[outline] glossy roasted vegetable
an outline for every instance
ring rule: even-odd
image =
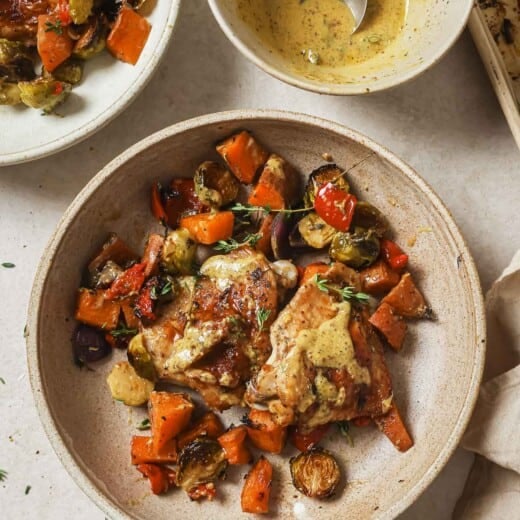
[[[332,182],[336,186],[348,193],[350,189],[344,175],[344,171],[334,164],[326,164],[313,171],[310,175],[305,190],[304,201],[305,207],[313,208],[315,197],[319,189],[327,183]]]
[[[290,467],[293,484],[300,492],[311,498],[327,498],[333,495],[339,483],[341,475],[339,467],[333,456],[328,452],[320,448],[313,448],[310,450],[302,453],[297,456],[290,459]]]
[[[154,388],[154,383],[139,376],[131,365],[127,361],[116,363],[107,378],[107,382],[110,388],[111,394],[114,399],[120,401],[129,406],[139,406],[145,404],[148,400]]]
[[[156,373],[152,358],[144,345],[143,336],[142,334],[138,334],[133,337],[129,344],[127,352],[128,360],[135,370],[137,374],[141,377],[152,381],[156,381]]]
[[[332,259],[344,263],[349,266],[355,268],[360,268],[369,266],[376,260],[379,254],[380,248],[379,240],[373,231],[360,228],[356,228],[354,233],[337,233],[333,239],[330,247],[329,254]]]
[[[29,49],[21,42],[8,40],[0,38],[0,79],[4,79],[8,82],[15,82],[25,80],[29,81],[35,78],[34,63]]]
[[[331,243],[334,236],[337,232],[333,227],[329,225],[320,217],[315,212],[311,212],[298,223],[298,229],[300,234],[306,243],[312,247],[318,249],[322,249]]]
[[[9,83],[4,81],[0,78],[0,105],[15,105],[21,103],[20,93],[20,89],[16,83]]]
[[[93,0],[69,0],[69,12],[72,19],[73,23],[78,25],[83,24],[86,22],[92,11],[93,4]]]
[[[42,73],[44,78],[52,78],[61,81],[69,83],[72,85],[74,85],[80,82],[82,78],[83,70],[83,65],[81,61],[77,59],[70,58],[60,65],[51,73],[43,69]]]
[[[72,340],[73,346],[73,352],[76,362],[83,363],[87,363],[99,361],[110,354],[112,350],[110,346],[105,339],[105,334],[101,331],[93,327],[84,324],[80,324],[75,329]]]
[[[388,230],[388,223],[386,218],[381,211],[371,204],[365,201],[358,201],[356,205],[352,222],[352,227],[359,227],[373,230],[377,236],[381,238]]]
[[[214,208],[218,208],[231,202],[237,197],[239,189],[239,184],[237,180],[226,168],[215,162],[211,161],[204,161],[197,169],[194,177],[195,191],[202,203]]]
[[[179,455],[178,462],[177,485],[181,487],[187,492],[197,487],[198,485],[212,482],[224,476],[228,465],[224,450],[216,440],[207,438],[199,438],[184,446]]]
[[[100,21],[97,17],[91,17],[80,36],[76,42],[73,49],[73,55],[84,60],[90,59],[100,53],[106,47],[106,41],[107,29]]]
[[[41,109],[46,113],[50,113],[59,105],[64,102],[70,93],[72,87],[69,83],[58,81],[51,78],[39,78],[29,82],[22,81],[18,83],[20,91],[20,96],[23,103],[32,108]]]
[[[170,274],[180,274],[187,275],[192,273],[197,247],[196,243],[188,230],[183,228],[179,228],[169,233],[165,240],[162,252],[161,267]]]
[[[106,263],[101,271],[95,275],[95,276],[92,280],[94,288],[108,288],[112,283],[119,275],[123,273],[123,269],[117,264],[109,259]]]

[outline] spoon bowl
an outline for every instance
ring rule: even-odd
[[[362,23],[366,13],[367,8],[368,0],[342,0],[345,4],[350,10],[353,16],[355,23],[353,33],[355,33]]]

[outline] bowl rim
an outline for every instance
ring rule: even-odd
[[[484,367],[486,331],[484,301],[477,270],[474,261],[463,237],[447,207],[418,173],[387,149],[364,135],[338,123],[305,114],[276,110],[235,110],[201,116],[169,126],[141,140],[123,152],[100,170],[79,193],[65,211],[47,244],[37,269],[28,305],[27,331],[26,340],[29,377],[37,411],[47,436],[56,454],[71,477],[87,496],[106,514],[112,518],[125,519],[134,517],[108,498],[87,476],[87,470],[76,456],[68,450],[46,399],[46,391],[40,370],[40,355],[37,342],[38,331],[41,326],[41,307],[47,281],[59,245],[68,228],[82,209],[83,204],[92,197],[105,181],[123,165],[151,146],[163,140],[198,128],[235,121],[240,127],[252,120],[295,123],[332,132],[341,137],[345,137],[370,148],[398,169],[421,190],[441,216],[452,239],[456,245],[465,265],[472,300],[475,305],[473,319],[475,326],[475,334],[478,339],[472,364],[472,376],[458,420],[446,443],[431,466],[408,492],[389,509],[381,513],[378,518],[392,519],[410,506],[431,483],[446,464],[457,447],[469,421],[476,402]]]
[[[107,125],[124,111],[137,97],[152,78],[158,66],[165,55],[171,41],[173,32],[178,18],[181,0],[170,0],[170,9],[157,45],[148,62],[144,64],[136,79],[128,84],[126,89],[108,110],[99,113],[93,118],[89,118],[86,122],[69,133],[46,143],[16,152],[0,154],[0,167],[24,163],[49,156],[81,142],[100,130]]]
[[[459,38],[466,26],[475,0],[466,0],[467,5],[459,27],[453,33],[451,38],[443,40],[443,44],[437,47],[437,51],[430,60],[421,62],[416,66],[410,68],[399,76],[394,75],[377,80],[375,88],[371,83],[360,84],[352,83],[334,84],[314,82],[301,77],[293,76],[270,64],[261,58],[242,41],[235,33],[231,25],[227,23],[220,5],[220,0],[208,0],[208,3],[217,22],[226,36],[243,55],[268,74],[290,85],[315,93],[334,95],[356,95],[373,93],[394,88],[418,76],[438,63]]]

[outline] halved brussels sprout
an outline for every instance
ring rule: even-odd
[[[30,50],[21,42],[17,41],[12,41],[0,38],[0,77],[8,82],[29,81],[35,79],[34,64]]]
[[[335,164],[326,164],[313,171],[310,175],[305,190],[304,201],[305,207],[313,208],[315,197],[320,188],[327,183],[332,182],[338,187],[348,193],[350,188],[348,183],[345,178],[344,171]]]
[[[23,81],[18,83],[20,91],[20,96],[23,103],[32,108],[41,109],[46,113],[51,113],[59,104],[63,103],[70,93],[72,87],[69,83],[58,81],[51,78],[39,78],[35,80],[28,82]]]
[[[139,376],[131,365],[127,361],[116,363],[107,378],[107,382],[110,388],[111,394],[113,398],[129,406],[139,406],[145,404],[148,400],[154,388],[154,383]]]
[[[74,45],[73,55],[84,60],[92,58],[104,50],[106,43],[107,28],[101,22],[97,17],[91,17],[88,22],[84,31]]]
[[[15,105],[21,103],[20,90],[16,83],[7,83],[0,79],[0,105]]]
[[[321,249],[330,244],[334,236],[337,232],[337,230],[328,224],[318,215],[314,212],[311,212],[298,223],[298,228],[301,235],[307,244],[316,249]]]
[[[43,68],[42,73],[43,77],[48,78],[53,78],[57,80],[66,82],[74,85],[80,82],[82,78],[83,70],[83,65],[81,61],[77,59],[70,58],[60,65],[51,73]]]
[[[189,231],[183,228],[179,228],[169,233],[166,237],[161,255],[161,265],[164,270],[170,274],[182,274],[187,275],[192,273],[197,247],[196,243],[189,232]]]
[[[352,223],[352,228],[359,227],[373,230],[377,236],[381,238],[388,230],[389,225],[386,218],[380,210],[371,204],[365,201],[358,201],[356,205]]]
[[[290,459],[290,467],[293,484],[300,492],[309,497],[314,498],[327,498],[333,495],[339,483],[341,477],[340,468],[333,456],[328,452],[320,448],[313,448],[308,451],[300,453],[299,455]]]
[[[93,5],[93,0],[69,0],[69,10],[73,23],[78,25],[83,24],[86,22],[92,11]]]
[[[220,478],[224,477],[228,464],[224,451],[217,441],[206,437],[200,437],[184,446],[179,455],[178,462],[177,485],[181,487],[188,492],[197,486],[201,484],[212,482]]]
[[[154,364],[151,356],[145,347],[142,334],[138,334],[132,338],[128,346],[127,354],[129,362],[139,376],[150,381],[154,381],[157,379]]]
[[[379,256],[380,246],[379,240],[373,230],[366,230],[362,228],[355,228],[354,233],[337,233],[333,239],[329,250],[329,254],[332,259],[336,261],[342,262],[351,267],[356,268],[366,267],[372,264]]]
[[[239,184],[235,177],[223,166],[213,161],[204,161],[197,169],[194,177],[195,189],[197,195],[203,203],[215,208],[228,204],[233,201],[237,197],[239,189]]]

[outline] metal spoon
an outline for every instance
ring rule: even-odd
[[[353,30],[353,34],[358,29],[362,22],[366,13],[367,7],[367,0],[342,0],[351,11],[355,21],[355,25]]]

